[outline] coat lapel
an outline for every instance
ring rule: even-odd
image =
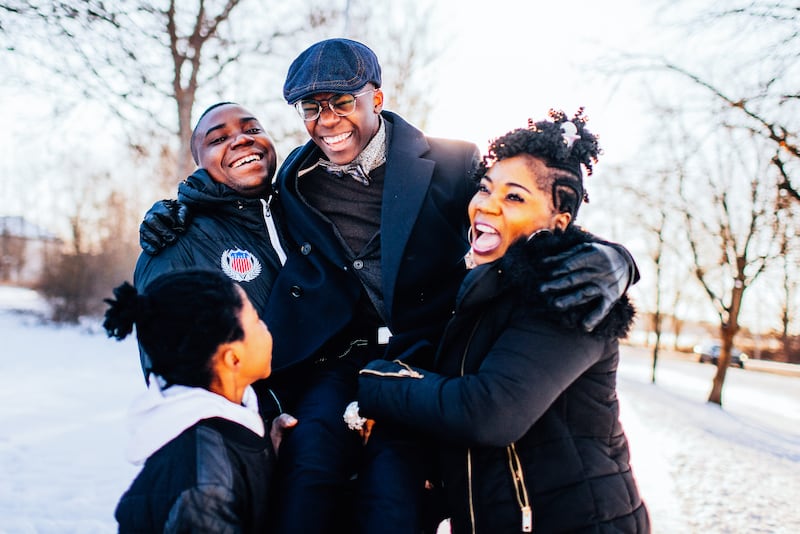
[[[404,252],[426,196],[434,172],[435,162],[421,156],[429,150],[429,145],[423,134],[395,114],[384,111],[389,137],[389,147],[386,168],[381,219],[382,273],[385,305],[391,316],[392,302]]]
[[[312,141],[308,141],[298,152],[290,155],[292,172],[288,172],[279,184],[282,188],[289,189],[292,194],[280,196],[285,212],[291,221],[287,225],[289,235],[298,247],[312,242],[321,254],[336,265],[343,265],[348,263],[343,249],[331,225],[315,214],[309,216],[307,207],[303,202],[297,187],[297,180],[303,180],[297,177],[297,172],[305,161],[312,155],[316,158],[321,152]],[[285,164],[289,164],[289,158]]]

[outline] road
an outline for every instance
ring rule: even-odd
[[[723,405],[726,412],[755,423],[766,424],[781,432],[793,427],[800,432],[800,377],[781,373],[762,372],[731,367],[727,370],[723,393]],[[657,385],[691,401],[706,401],[716,369],[715,365],[698,363],[695,356],[666,351],[659,359],[656,371]],[[620,380],[627,379],[637,382],[650,382],[652,360],[651,349],[625,346],[621,348]]]

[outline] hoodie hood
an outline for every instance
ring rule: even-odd
[[[129,412],[129,422],[130,440],[126,455],[128,460],[135,464],[140,464],[162,447],[201,420],[217,417],[232,421],[247,428],[261,437],[265,435],[264,423],[259,414],[257,397],[251,386],[247,386],[240,406],[222,396],[202,388],[173,385],[162,390],[164,382],[160,377],[153,375],[150,379],[148,390],[132,402]]]
[[[264,210],[268,203],[269,194],[262,198],[255,198],[245,197],[226,185],[214,181],[205,169],[200,168],[179,184],[177,197],[178,201],[188,206],[192,215],[206,215],[219,219],[235,218],[239,225],[245,226],[254,231],[263,232],[265,221]]]
[[[260,205],[260,199],[246,197],[224,184],[214,181],[205,169],[198,168],[187,178],[178,185],[178,201],[193,207],[200,207],[218,204],[229,204],[235,200],[246,204],[255,204]]]

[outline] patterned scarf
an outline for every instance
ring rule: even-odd
[[[317,166],[321,167],[331,174],[341,177],[347,175],[351,177],[358,182],[365,186],[370,186],[369,172],[384,164],[386,160],[386,135],[384,121],[381,119],[378,131],[368,144],[362,151],[352,162],[342,165],[338,165],[326,159],[320,158],[316,164],[302,173],[303,174]]]

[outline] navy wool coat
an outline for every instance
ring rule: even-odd
[[[468,225],[467,206],[476,189],[471,176],[480,158],[476,145],[461,141],[430,138],[397,115],[384,110],[382,116],[386,124],[388,145],[380,226],[382,285],[388,325],[393,335],[387,352],[396,354],[409,344],[418,342],[430,346],[430,357],[443,327],[450,315],[457,290],[466,272],[464,256],[468,249],[467,236]],[[275,281],[264,318],[273,331],[282,333],[274,339],[273,370],[278,372],[315,356],[326,343],[352,323],[363,287],[353,272],[332,227],[303,203],[296,188],[297,173],[303,162],[320,151],[312,141],[292,152],[282,166],[276,179],[277,204],[284,227],[286,262]]]

